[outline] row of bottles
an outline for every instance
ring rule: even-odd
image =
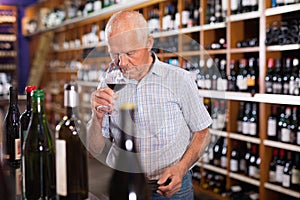
[[[300,1],[298,0],[270,0],[271,2],[272,7],[276,7],[280,6],[289,5],[293,4],[300,3]]]
[[[78,101],[77,86],[73,84],[67,84],[65,87],[65,100],[66,114],[56,128],[55,135],[49,129],[45,111],[44,102],[45,95],[43,90],[36,90],[34,86],[26,86],[27,100],[26,110],[20,115],[18,107],[18,91],[12,87],[10,89],[10,105],[6,116],[4,120],[3,133],[3,145],[1,148],[2,155],[1,162],[9,173],[10,187],[11,191],[17,198],[34,199],[56,199],[56,195],[60,195],[60,199],[73,199],[77,198],[84,199],[88,198],[88,194],[87,153],[85,147],[85,128],[79,119],[77,111]],[[70,155],[76,152],[76,158]]]
[[[267,132],[268,139],[296,145],[300,145],[300,124],[298,121],[300,115],[300,111],[299,106],[284,105],[280,106],[272,105],[271,109],[271,113],[268,117]]]
[[[300,59],[296,58],[286,57],[288,58],[268,58],[267,65],[267,71],[265,79],[265,92],[268,93],[277,94],[296,95],[300,95],[300,73],[299,60]]]
[[[13,10],[9,9],[0,9],[0,23],[14,23],[16,20],[15,12]]]
[[[238,133],[249,136],[258,137],[258,135],[259,129],[258,131],[259,125],[259,110],[258,103],[244,102],[241,101],[240,104],[237,120],[237,133]]]
[[[269,165],[269,173],[268,182],[282,186],[282,187],[291,189],[296,191],[300,191],[300,153],[298,152],[294,152],[282,149],[273,148],[273,155]]]
[[[226,73],[226,59],[222,59],[216,58],[214,60],[211,58],[207,59],[205,63],[202,59],[199,62],[199,68],[195,67],[195,69],[198,72],[197,81],[198,88],[202,89],[215,90],[223,90],[245,92],[249,92],[253,94],[259,91],[258,78],[259,77],[258,70],[258,59],[252,57],[248,59],[244,58],[238,61],[234,60],[231,60],[230,65],[230,73],[228,76]]]
[[[299,31],[299,26],[300,22],[298,18],[294,19],[291,19],[287,21],[275,21],[270,24],[267,25],[266,34],[266,38],[265,43],[267,46],[270,45],[279,45],[296,44],[300,43]]]

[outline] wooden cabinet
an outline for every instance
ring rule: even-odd
[[[225,169],[202,162],[198,163],[202,172],[212,171],[226,176],[226,189],[229,190],[232,185],[242,183],[248,184],[256,188],[259,194],[259,199],[280,199],[282,195],[285,198],[300,198],[300,192],[269,183],[268,178],[269,165],[272,155],[272,149],[281,148],[295,152],[300,154],[300,146],[273,141],[267,139],[267,118],[270,113],[271,105],[300,105],[300,97],[298,96],[265,93],[265,80],[268,58],[284,57],[288,55],[298,56],[300,48],[299,44],[275,45],[266,45],[266,32],[270,23],[284,19],[290,16],[299,16],[300,4],[271,8],[271,0],[265,0],[259,1],[258,10],[239,14],[231,14],[230,10],[226,10],[226,16],[224,21],[208,24],[206,18],[206,10],[209,4],[209,0],[198,1],[200,8],[199,25],[188,27],[183,26],[181,13],[178,17],[178,28],[162,31],[153,30],[152,34],[155,39],[154,49],[161,60],[184,67],[190,63],[197,68],[204,62],[211,58],[226,59],[226,72],[229,76],[230,61],[253,57],[260,61],[257,66],[259,73],[259,90],[254,93],[210,90],[204,89],[199,89],[199,93],[206,99],[217,99],[226,101],[227,121],[225,131],[210,129],[211,134],[227,138],[228,149],[227,156],[229,161],[233,140],[257,144],[261,160],[260,165],[260,179],[255,179],[230,171],[229,166]],[[51,45],[47,46],[51,50],[47,58],[47,63],[41,83],[41,87],[49,88],[52,93],[49,98],[50,107],[49,112],[54,109],[53,98],[57,99],[60,111],[62,107],[62,83],[69,79],[78,80],[82,100],[81,109],[85,120],[89,119],[90,112],[89,95],[97,86],[98,74],[103,72],[109,60],[105,42],[101,38],[102,30],[110,15],[117,11],[124,9],[140,10],[148,21],[153,17],[153,11],[159,15],[159,27],[163,27],[163,18],[167,5],[174,5],[178,11],[184,10],[186,5],[197,1],[169,0],[157,0],[153,1],[139,0],[115,5],[90,14],[84,17],[65,20],[62,24],[49,28],[40,28],[35,33],[25,34],[32,39],[32,49],[36,46],[35,40],[40,38],[44,34],[48,32],[54,32],[54,37]],[[257,137],[245,136],[237,132],[236,121],[240,102],[256,102],[259,109],[259,128]],[[32,13],[42,12],[42,7],[52,8],[57,5],[54,0],[28,8],[27,17],[37,16]],[[256,44],[251,47],[237,48],[238,42],[252,38],[257,38]],[[218,49],[206,48],[221,39],[225,40],[225,48]],[[95,30],[94,34],[98,36],[97,40],[85,41],[83,35],[90,33],[93,28]],[[203,192],[202,179],[195,187]],[[214,194],[212,196],[222,199],[230,198]],[[228,0],[227,4],[229,9],[232,1]],[[213,193],[205,190],[205,193],[211,194]]]
[[[18,32],[17,23],[17,11],[16,7],[12,6],[8,6],[0,5],[0,71],[1,75],[0,80],[0,96],[8,95],[9,91],[9,87],[12,83],[16,88],[18,85],[18,49],[17,36]]]

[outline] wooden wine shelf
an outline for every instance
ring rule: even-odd
[[[229,200],[229,197],[227,196],[222,196],[219,194],[217,194],[211,191],[203,189],[200,184],[193,180],[193,184],[196,196],[202,197],[204,195],[211,197],[213,198],[211,199],[222,200]],[[200,199],[202,199],[201,197]]]
[[[202,26],[201,25],[201,30],[214,30],[219,29],[226,28],[226,23],[224,22],[219,22],[221,23],[210,24],[206,24]]]
[[[246,176],[230,172],[229,175],[230,177],[243,182],[254,185],[259,187],[260,186],[260,182],[258,180],[250,178]]]
[[[204,167],[202,168],[204,168],[211,171],[221,174],[226,175],[228,174],[227,170],[219,167],[216,167],[212,165],[204,163],[204,164],[199,165]]]
[[[199,91],[201,96],[207,98],[212,98],[229,100],[246,101],[255,102],[266,103],[275,104],[296,105],[300,105],[300,97],[298,96],[289,95],[273,94],[268,94],[256,93],[253,97],[250,93],[238,92],[222,91],[210,90],[206,90],[200,89]]]
[[[235,133],[229,133],[229,138],[238,140],[252,143],[259,144],[260,144],[260,139],[255,137],[247,136],[241,134]]]
[[[228,21],[232,22],[246,20],[258,18],[261,16],[261,11],[253,11],[255,12],[250,12],[238,14],[233,15],[229,16]]]
[[[226,54],[227,52],[227,50],[225,49],[221,49],[217,50],[207,50],[203,51],[210,55],[222,54]]]
[[[79,70],[74,70],[67,68],[54,68],[52,69],[48,69],[47,72],[52,73],[77,73],[78,71]]]
[[[234,48],[230,49],[230,52],[233,53],[246,53],[255,52],[259,52],[259,47],[248,47],[246,48]]]
[[[298,145],[287,144],[285,143],[274,141],[268,140],[264,140],[264,145],[271,147],[272,147],[288,150],[298,152],[300,152],[300,146]]]
[[[300,49],[300,45],[298,44],[290,44],[286,45],[275,45],[269,46],[265,49],[268,51],[283,51],[296,50]]]
[[[295,191],[293,190],[287,189],[283,187],[276,185],[266,182],[264,183],[264,187],[270,190],[277,191],[275,192],[283,193],[290,196],[300,199],[300,192]]]
[[[291,12],[298,11],[300,10],[300,4],[293,4],[291,5],[281,6],[273,8],[269,8],[265,10],[265,15],[267,16],[278,15],[287,13]]]
[[[210,127],[209,131],[211,134],[223,137],[228,137],[228,133],[225,131],[223,131],[212,129]]]
[[[157,32],[150,34],[155,38],[160,38],[164,37],[177,36],[180,32],[180,30],[178,29],[174,30],[171,30],[167,31]]]
[[[90,20],[98,17],[98,18],[103,16],[103,18],[108,17],[106,16],[112,14],[115,12],[131,8],[136,8],[143,7],[145,6],[154,4],[165,1],[166,0],[131,0],[122,3],[116,4],[92,13],[86,16],[72,19],[68,19],[66,20],[61,24],[60,25],[51,27],[36,31],[35,33],[28,34],[24,34],[24,36],[32,36],[48,31],[58,30],[59,31],[64,31],[67,25],[68,26],[74,26],[74,24],[76,24]]]

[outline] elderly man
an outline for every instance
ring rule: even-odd
[[[211,123],[211,119],[204,105],[195,83],[186,70],[161,62],[151,50],[155,41],[149,34],[147,22],[141,14],[135,11],[121,11],[112,15],[107,24],[105,30],[109,53],[114,63],[120,67],[122,72],[129,74],[129,83],[118,92],[117,99],[115,92],[107,87],[102,87],[93,92],[91,101],[92,107],[92,117],[88,125],[90,151],[95,155],[100,154],[104,145],[105,138],[112,137],[114,142],[107,157],[107,163],[113,167],[114,155],[114,150],[120,138],[119,131],[113,124],[117,124],[119,116],[105,106],[117,106],[121,102],[129,99],[135,103],[137,108],[135,119],[138,137],[136,143],[140,156],[140,160],[148,181],[156,190],[152,192],[152,199],[173,199],[188,200],[193,199],[193,189],[190,169],[201,156],[210,140],[208,128]],[[111,114],[109,121],[107,114]],[[101,109],[97,110],[98,105]]]

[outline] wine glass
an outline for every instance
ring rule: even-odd
[[[120,90],[125,87],[128,81],[129,75],[129,73],[127,72],[122,71],[120,67],[114,62],[111,62],[109,65],[108,69],[106,70],[104,80],[100,80],[98,85],[97,88],[98,89],[102,88],[107,86],[115,92],[116,92]],[[111,107],[102,105],[97,107],[97,111],[99,111],[104,108],[113,111],[113,110]]]

